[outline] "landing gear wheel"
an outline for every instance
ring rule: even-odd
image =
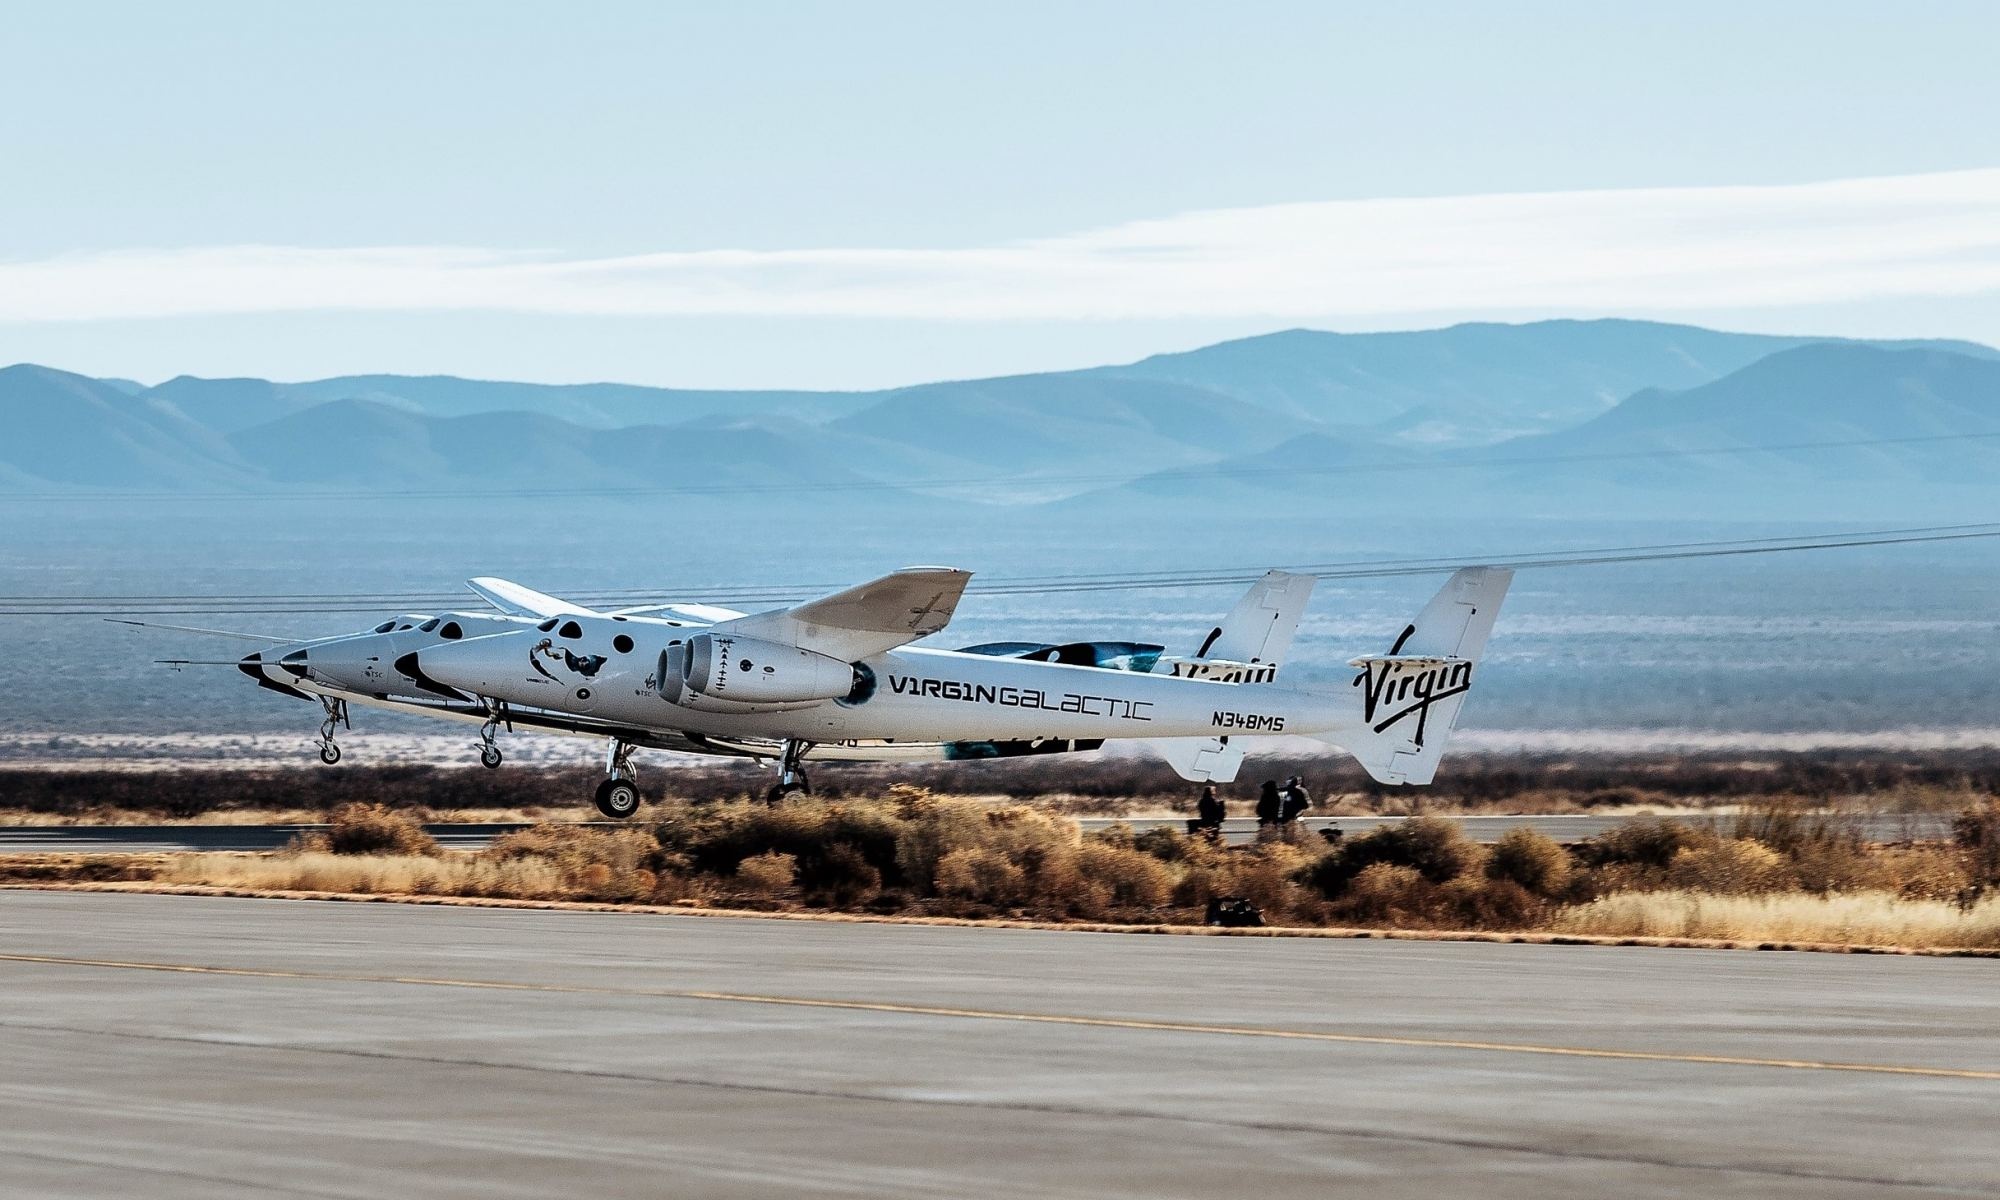
[[[776,783],[766,792],[766,804],[775,806],[791,795],[801,793],[810,795],[810,787],[802,782]]]
[[[485,744],[481,750],[481,764],[488,769],[496,769],[500,767],[504,760],[503,754],[497,746],[490,744]]]
[[[605,780],[598,785],[594,797],[596,807],[607,817],[620,820],[627,819],[634,815],[640,806],[641,798],[637,787],[631,780],[619,778]]]
[[[781,745],[779,782],[766,793],[766,804],[775,805],[791,794],[797,792],[811,793],[811,788],[801,764],[804,754],[810,749],[812,744],[798,739],[785,739]]]
[[[338,764],[343,754],[337,744],[329,741],[322,744],[319,749],[319,756],[322,762],[328,765]]]

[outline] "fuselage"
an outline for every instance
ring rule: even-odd
[[[1266,684],[1230,683],[905,646],[854,663],[852,688],[838,698],[748,703],[698,695],[670,701],[662,685],[669,649],[685,640],[686,631],[596,617],[558,620],[544,629],[505,632],[424,647],[416,655],[423,677],[465,693],[521,706],[566,711],[645,728],[667,728],[722,737],[792,738],[819,743],[855,740],[925,741],[1149,738],[1322,732],[1360,721],[1359,703],[1346,695],[1329,696]],[[745,651],[744,669],[758,668]]]

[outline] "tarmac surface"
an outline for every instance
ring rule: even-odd
[[[0,1195],[65,1196],[1320,1197],[1339,1190],[1393,1197],[2000,1195],[2000,964],[1985,960],[1621,948],[1131,935],[0,890]]]
[[[0,826],[0,853],[133,853],[203,851],[261,851],[278,849],[298,834],[326,828],[311,824],[241,825],[136,825]],[[1517,826],[1533,827],[1563,843],[1575,843],[1594,837],[1632,818],[1622,816],[1548,815],[1449,817],[1462,823],[1473,840],[1490,843]],[[1854,818],[1867,837],[1878,842],[1950,837],[1950,818],[1935,815],[1873,814]],[[438,824],[425,827],[448,849],[481,849],[499,835],[528,827],[512,823]],[[1404,819],[1396,817],[1305,818],[1300,824],[1311,832],[1334,827],[1349,835]],[[1240,844],[1254,840],[1257,828],[1254,819],[1238,818],[1225,822],[1225,840]],[[1126,821],[1137,831],[1160,825],[1184,827],[1184,819],[1139,818]],[[1082,818],[1079,823],[1088,831],[1114,823],[1112,818]],[[1728,830],[1732,817],[1679,817],[1695,823],[1715,821]]]

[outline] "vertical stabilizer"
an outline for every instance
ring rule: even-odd
[[[1432,781],[1458,717],[1513,574],[1509,568],[1477,567],[1459,570],[1394,641],[1387,654],[1366,656],[1351,662],[1359,673],[1350,681],[1359,696],[1361,727],[1324,737],[1350,752],[1378,782],[1393,784],[1427,784]]]

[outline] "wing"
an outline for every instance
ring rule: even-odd
[[[505,614],[543,617],[569,615],[596,615],[595,611],[500,578],[482,577],[468,580],[467,587]]]
[[[949,621],[972,573],[941,567],[911,567],[827,597],[788,609],[758,614],[716,625],[714,631],[790,645],[853,662],[941,631]]]

